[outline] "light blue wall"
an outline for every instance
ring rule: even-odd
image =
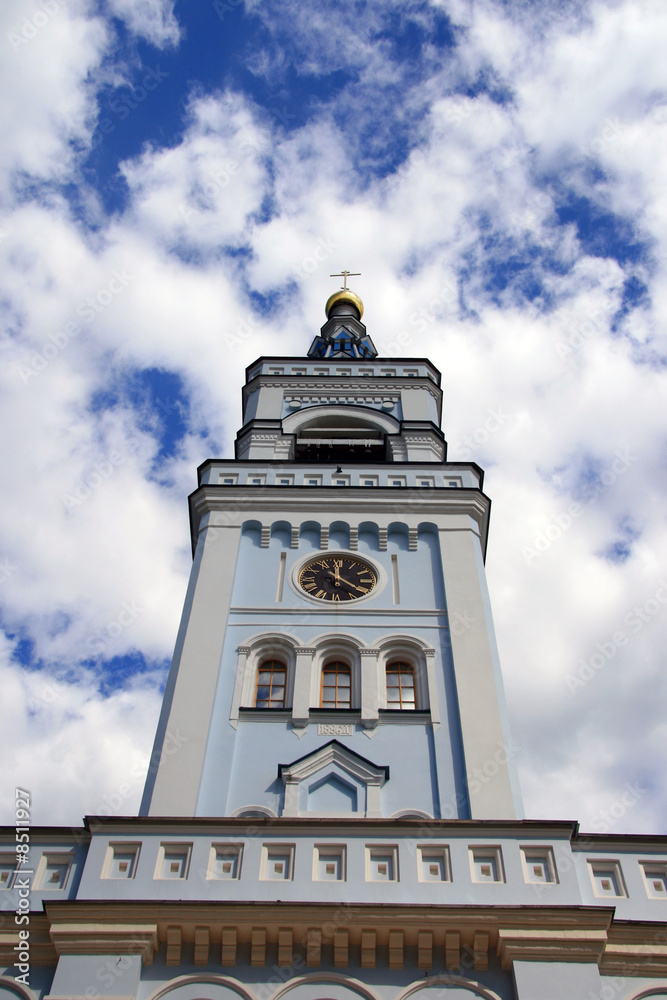
[[[315,522],[302,522],[299,549],[291,549],[288,524],[277,520],[272,527],[269,549],[260,547],[260,524],[248,523],[243,530],[229,622],[223,652],[197,809],[197,815],[230,815],[250,803],[281,811],[283,784],[277,780],[277,763],[288,764],[329,741],[329,737],[318,736],[316,723],[310,725],[304,737],[297,741],[287,718],[274,722],[268,714],[263,718],[241,719],[237,731],[230,726],[229,716],[237,670],[238,648],[252,636],[274,631],[284,631],[305,647],[324,634],[353,633],[366,647],[394,633],[409,633],[435,649],[436,692],[443,725],[434,732],[427,719],[418,726],[409,721],[379,725],[370,741],[359,724],[353,735],[339,738],[342,743],[380,766],[390,766],[391,777],[382,792],[384,816],[405,809],[419,810],[433,816],[468,817],[468,812],[449,638],[446,623],[440,554],[436,535],[428,524],[420,531],[417,551],[409,551],[407,527],[398,521],[389,525],[387,551],[379,551],[378,527],[370,521],[360,526],[358,554],[368,554],[384,567],[388,583],[378,595],[364,604],[326,610],[307,602],[288,584],[292,567],[310,551],[319,551],[319,525]],[[331,524],[330,549],[349,546],[349,526],[342,521]],[[400,583],[400,605],[393,604],[391,554],[397,555]],[[287,556],[283,601],[275,602],[281,552]]]

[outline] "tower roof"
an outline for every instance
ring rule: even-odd
[[[355,309],[357,314],[356,318],[361,320],[364,310],[363,302],[359,296],[350,289],[346,288],[333,293],[328,299],[325,306],[325,310],[328,320],[333,313],[340,315],[350,314],[350,306],[352,306],[353,314]]]
[[[321,330],[320,336],[316,337],[308,352],[308,356],[317,358],[334,357],[373,358],[377,356],[377,352],[361,321],[364,309],[361,297],[347,287],[347,279],[351,272],[345,270],[331,277],[344,277],[344,286],[329,296],[325,306],[327,319]]]

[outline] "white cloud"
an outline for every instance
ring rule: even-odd
[[[0,805],[3,815],[12,815],[14,807],[14,782],[31,793],[32,822],[49,825],[68,824],[79,826],[83,815],[137,814],[144,778],[152,748],[153,728],[156,724],[160,701],[153,678],[134,678],[124,688],[106,697],[99,693],[94,675],[80,672],[74,680],[58,673],[28,672],[7,661],[11,652],[5,640],[1,654],[0,673],[3,695],[0,711],[3,733],[3,764],[8,780],[3,783]]]
[[[177,45],[181,37],[181,30],[174,13],[174,0],[109,0],[109,8],[115,16],[125,21],[129,30],[159,48]]]
[[[0,35],[3,41],[3,57],[0,61],[0,82],[5,98],[0,106],[0,126],[3,135],[12,139],[3,142],[0,154],[0,192],[7,196],[13,187],[20,188],[31,179],[63,180],[73,174],[74,164],[72,145],[85,145],[90,134],[90,125],[96,114],[96,94],[92,78],[99,65],[109,38],[108,30],[103,20],[86,14],[83,4],[57,1],[43,7],[24,0],[7,0],[0,15]]]

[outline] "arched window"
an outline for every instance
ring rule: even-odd
[[[321,696],[320,704],[322,708],[339,709],[349,709],[351,705],[351,670],[348,664],[338,661],[333,661],[326,664],[322,671]]]
[[[285,708],[286,700],[286,680],[287,668],[284,662],[276,660],[266,660],[260,664],[257,674],[257,680],[255,698],[255,708]]]
[[[393,662],[387,665],[386,676],[387,708],[398,710],[412,710],[416,709],[415,671],[413,666],[404,662]]]

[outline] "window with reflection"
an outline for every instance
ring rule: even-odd
[[[346,664],[339,661],[333,661],[325,665],[322,672],[321,699],[321,707],[333,709],[351,709],[351,668]]]
[[[270,708],[278,709],[285,708],[286,700],[286,681],[287,667],[283,662],[276,660],[267,660],[260,665],[257,675],[257,681],[255,699],[255,707],[263,709]]]
[[[414,710],[416,706],[415,672],[412,665],[401,662],[394,662],[387,665],[386,678],[387,708],[398,710]]]

